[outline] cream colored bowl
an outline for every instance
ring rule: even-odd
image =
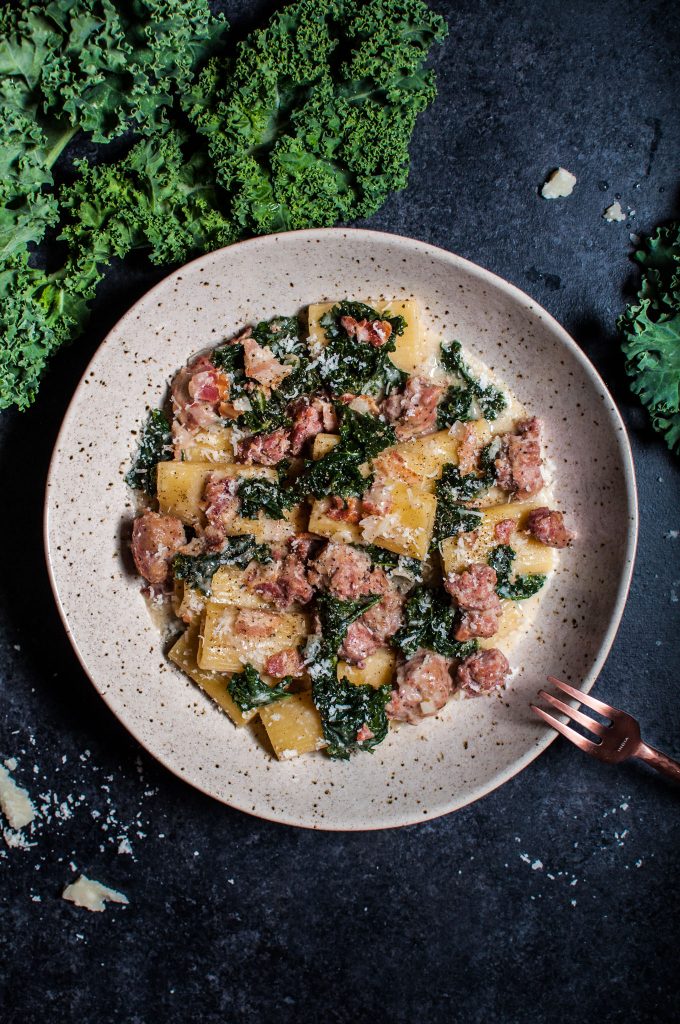
[[[375,829],[423,821],[463,806],[494,789],[530,763],[555,736],[530,713],[529,704],[549,672],[591,689],[611,646],[625,602],[633,564],[637,527],[636,493],[630,449],[621,417],[597,372],[565,331],[527,295],[481,268],[443,250],[410,239],[363,230],[330,229],[290,233],[249,240],[198,259],[169,276],[141,299],[118,323],[99,348],[74,395],[55,446],[46,493],[45,542],[53,589],[63,621],[81,663],[109,707],[146,749],[187,782],[235,808],[276,821],[322,829]],[[578,542],[563,554],[531,633],[512,652],[512,664],[519,667],[503,696],[454,701],[436,718],[394,730],[373,755],[359,754],[348,762],[335,762],[318,753],[287,762],[275,762],[258,732],[235,728],[225,715],[164,657],[161,637],[151,622],[129,556],[126,540],[133,510],[124,477],[146,409],[161,404],[170,378],[191,353],[216,343],[246,323],[296,311],[310,303],[344,296],[416,297],[426,325],[454,339],[494,369],[532,413],[544,419],[547,451],[554,463],[557,499],[578,532]]]

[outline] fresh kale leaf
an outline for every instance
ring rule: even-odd
[[[227,686],[228,692],[241,711],[245,713],[256,708],[262,707],[289,696],[288,689],[294,678],[290,676],[286,676],[273,686],[269,686],[261,677],[252,665],[247,664],[242,672],[233,675]]]
[[[323,384],[333,393],[376,394],[383,392],[388,393],[406,382],[408,375],[396,367],[389,358],[389,353],[396,350],[396,339],[405,330],[406,322],[402,316],[389,317],[362,303],[343,301],[332,308],[320,321],[326,335],[327,343],[317,360],[317,366]],[[384,345],[376,347],[349,337],[340,320],[347,315],[359,320],[386,320],[392,325],[392,334]]]
[[[280,482],[253,477],[243,479],[239,484],[237,493],[241,503],[240,513],[243,517],[251,519],[257,518],[260,511],[272,519],[284,519],[286,511],[295,503],[295,498],[292,493],[281,486]]]
[[[235,565],[243,569],[253,560],[266,564],[272,560],[269,547],[264,544],[258,544],[251,534],[226,538],[226,545],[223,550],[211,555],[176,555],[173,560],[172,567],[175,578],[186,582],[188,586],[198,589],[206,596],[210,596],[212,579],[217,569],[224,565]]]
[[[486,420],[495,420],[508,404],[503,392],[492,385],[482,386],[478,378],[473,375],[462,357],[461,345],[456,340],[448,344],[441,343],[441,357],[444,368],[450,373],[461,379],[463,385],[453,385],[448,388],[437,409],[437,423],[439,429],[446,429],[456,422],[464,422],[477,418],[475,405]]]
[[[479,649],[476,640],[461,642],[454,640],[457,614],[443,588],[435,589],[422,586],[415,589],[406,601],[404,612],[405,619],[404,624],[395,634],[393,641],[401,650],[406,658],[410,658],[421,648],[430,649],[446,657],[465,658]]]
[[[619,319],[618,326],[622,336],[622,346],[626,359],[626,371],[631,379],[631,388],[648,410],[654,427],[664,438],[669,448],[680,456],[680,220],[665,227],[660,227],[648,238],[643,241],[635,256],[642,268],[642,279],[636,302],[630,305]]]
[[[137,452],[132,467],[125,477],[126,482],[132,489],[140,489],[152,496],[156,494],[156,467],[159,462],[171,460],[172,456],[172,437],[169,423],[165,415],[159,410],[152,410],[142,430]]]
[[[296,482],[296,492],[300,496],[312,493],[317,499],[330,495],[346,498],[363,494],[372,482],[372,477],[363,475],[359,468],[385,448],[396,443],[396,434],[393,427],[375,417],[356,412],[345,406],[340,425],[340,442],[320,459],[308,461]]]
[[[496,591],[500,597],[513,600],[523,600],[531,597],[539,591],[546,581],[546,576],[542,574],[518,574],[511,581],[512,566],[517,554],[510,545],[498,545],[491,550],[487,560],[490,567],[494,569],[497,575]]]

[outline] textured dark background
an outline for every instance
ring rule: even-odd
[[[39,799],[43,813],[29,850],[2,848],[0,863],[0,1018],[5,1022],[243,1022],[308,1020],[535,1024],[590,1020],[668,1023],[679,1020],[677,887],[680,792],[638,765],[613,770],[592,762],[561,740],[519,777],[475,805],[435,822],[391,832],[346,835],[305,832],[256,820],[219,805],[178,781],[141,751],[102,704],[74,658],[53,606],[42,558],[41,497],[51,448],[70,395],[95,347],[118,316],[160,276],[140,263],[117,268],[102,290],[88,336],[57,358],[32,411],[0,417],[0,524],[4,545],[0,592],[0,756],[18,758],[17,778]],[[638,715],[649,740],[679,757],[680,467],[653,432],[627,387],[613,325],[633,280],[629,236],[679,213],[679,6],[654,0],[433,2],[449,19],[450,37],[435,55],[441,95],[416,128],[409,189],[390,200],[369,226],[434,242],[482,264],[529,292],[564,324],[598,366],[625,415],[634,449],[641,503],[640,545],[634,581],[622,627],[595,692]],[[131,906],[89,915],[58,898],[76,868],[127,892]],[[537,185],[559,163],[579,177],[573,197],[549,203],[537,197]],[[224,3],[236,27],[252,25],[272,4]],[[631,216],[624,224],[606,224],[600,214],[618,195]],[[125,835],[133,854],[116,852]]]

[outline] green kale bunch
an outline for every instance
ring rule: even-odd
[[[648,410],[655,429],[660,432],[671,450],[680,455],[680,221],[665,227],[660,227],[648,238],[643,241],[635,256],[642,268],[642,280],[636,302],[629,306],[617,322],[622,336],[622,347],[627,360],[626,369],[632,380],[631,387]]]

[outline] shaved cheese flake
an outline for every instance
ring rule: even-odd
[[[26,790],[16,784],[6,767],[0,764],[0,807],[9,824],[14,831],[25,827],[33,821],[36,815],[36,810]]]
[[[549,200],[571,196],[577,180],[575,175],[560,166],[559,168],[551,173],[542,188],[541,193],[542,197]]]
[[[84,875],[80,875],[76,881],[67,886],[62,894],[62,898],[90,911],[95,912],[104,912],[106,902],[112,902],[126,905],[130,902],[123,893],[110,888],[95,880],[88,878]]]

